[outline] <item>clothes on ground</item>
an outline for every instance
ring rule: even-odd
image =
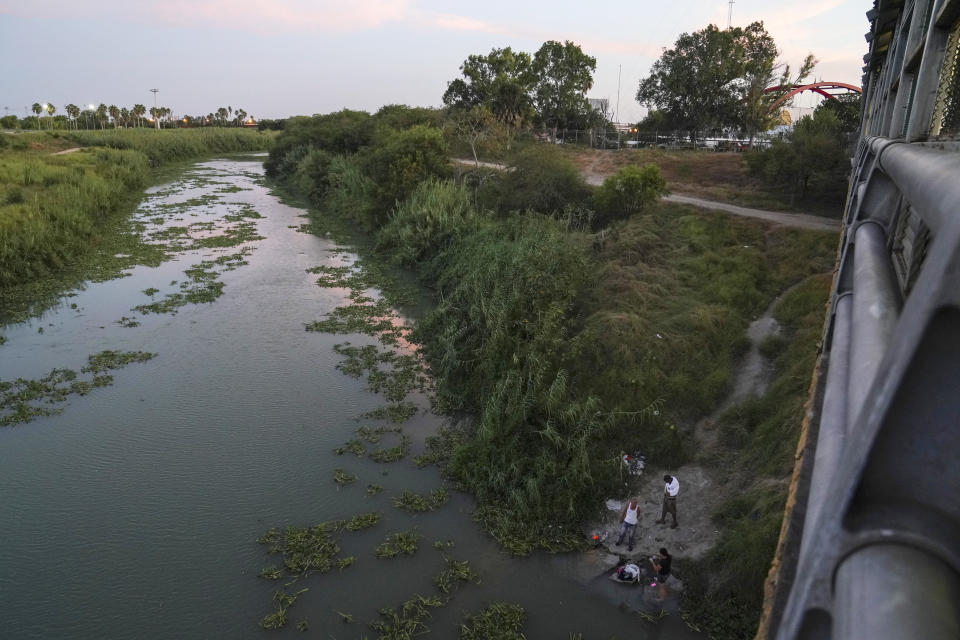
[[[619,569],[617,575],[618,579],[625,581],[635,581],[639,578],[640,572],[640,568],[635,564],[627,564]]]

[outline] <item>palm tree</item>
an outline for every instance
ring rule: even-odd
[[[146,107],[141,104],[135,104],[131,111],[134,117],[136,117],[138,121],[138,126],[142,126],[142,118],[146,112]]]
[[[96,116],[100,123],[101,129],[105,129],[105,122],[107,118],[108,108],[104,103],[102,103],[96,107]]]
[[[217,111],[217,115],[222,127],[224,125],[228,114],[227,108],[221,107]]]
[[[108,107],[108,111],[112,120],[113,120],[114,128],[118,127],[118,120],[120,113],[119,108],[115,105],[111,105]]]
[[[241,127],[247,115],[244,109],[238,108],[235,112],[239,126],[240,125]]]
[[[50,128],[52,131],[54,124],[52,118],[53,115],[56,111],[56,107],[51,103],[45,103],[45,110],[50,118],[51,118],[50,123]]]
[[[43,107],[38,103],[33,103],[31,109],[33,113],[37,116],[37,128],[40,129],[40,125],[39,114],[43,111]]]
[[[74,124],[74,128],[76,129],[78,124],[75,120],[79,117],[80,110],[78,106],[71,103],[65,106],[65,110],[68,116]]]
[[[129,126],[130,111],[126,108],[120,108],[120,118],[125,128]]]

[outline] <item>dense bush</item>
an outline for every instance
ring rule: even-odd
[[[410,195],[419,183],[430,178],[449,176],[450,169],[446,143],[440,130],[422,125],[416,125],[406,130],[383,130],[377,138],[376,145],[368,149],[363,155],[363,166],[366,173],[376,184],[379,208],[378,225],[386,222],[387,212]]]
[[[372,117],[368,112],[345,110],[324,115],[292,117],[286,120],[282,131],[277,137],[269,157],[264,166],[268,175],[275,177],[287,177],[280,167],[283,157],[295,146],[309,146],[336,154],[351,154],[370,144],[374,134],[374,125]]]
[[[625,218],[641,211],[668,192],[666,184],[657,165],[647,164],[641,167],[633,165],[624,167],[606,179],[594,194],[596,214],[593,223],[601,228],[615,220]]]
[[[377,248],[388,253],[393,261],[408,267],[418,266],[425,258],[432,257],[446,249],[456,236],[473,228],[468,223],[478,217],[471,192],[467,187],[448,181],[432,179],[419,184],[409,198],[401,203],[390,215],[388,223],[381,228],[377,235]]]
[[[312,204],[319,205],[328,192],[330,184],[329,172],[334,156],[327,152],[317,148],[297,146],[293,148],[283,159],[281,163],[281,171],[288,175],[292,174],[290,179],[293,187],[308,197]],[[291,170],[286,168],[286,163],[292,161],[296,157],[295,167]]]
[[[525,149],[517,153],[509,163],[509,169],[497,181],[490,181],[480,195],[484,203],[504,213],[515,211],[533,211],[549,214],[558,214],[569,206],[589,204],[590,189],[572,161],[558,150],[548,146],[540,145]]]
[[[752,172],[760,176],[771,185],[781,189],[789,195],[791,204],[798,200],[827,200],[842,203],[849,171],[849,151],[841,123],[834,111],[817,109],[813,117],[805,116],[797,121],[788,139],[774,141],[769,149],[748,153],[747,160]]]

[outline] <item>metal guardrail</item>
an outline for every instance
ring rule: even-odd
[[[789,640],[866,638],[879,640],[913,638],[960,639],[960,141],[960,0],[876,1],[871,13],[870,53],[865,59],[863,134],[853,165],[841,251],[807,423],[807,437],[795,475],[794,499],[778,552],[777,587],[757,637]]]

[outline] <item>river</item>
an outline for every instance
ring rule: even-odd
[[[214,233],[240,211],[256,234],[241,246],[249,250],[234,270],[217,267],[224,294],[211,303],[185,304],[171,313],[144,313],[132,309],[178,291],[190,266],[238,251],[238,247],[185,249],[159,267],[134,267],[126,277],[84,285],[38,319],[0,329],[7,342],[0,349],[0,380],[40,378],[55,368],[81,369],[89,355],[106,350],[152,352],[155,358],[112,371],[114,384],[67,398],[62,413],[0,429],[0,638],[255,638],[267,635],[327,638],[377,637],[366,624],[378,618],[377,609],[395,606],[417,594],[435,595],[432,577],[445,566],[432,541],[454,541],[450,556],[470,562],[482,581],[460,585],[448,605],[431,611],[429,637],[456,638],[465,612],[477,612],[492,601],[516,602],[527,610],[527,638],[697,638],[673,615],[653,625],[619,604],[637,596],[627,588],[593,576],[581,555],[509,557],[471,521],[471,497],[451,490],[449,502],[432,512],[414,514],[396,509],[391,501],[405,489],[424,494],[445,484],[436,467],[418,468],[408,459],[386,464],[333,451],[355,436],[358,415],[384,405],[383,398],[337,368],[336,343],[375,344],[370,336],[306,332],[303,325],[321,318],[348,299],[345,289],[318,288],[312,266],[349,264],[356,258],[332,241],[300,231],[305,211],[281,202],[262,182],[262,158],[236,157],[199,163],[169,183],[150,189],[134,215],[148,231],[192,224],[193,238]],[[292,590],[308,588],[290,608],[288,625],[280,631],[262,631],[258,622],[275,609],[271,598],[278,585],[257,575],[262,568],[279,562],[256,540],[272,527],[305,526],[372,511],[383,514],[377,526],[340,537],[343,555],[357,556],[352,566],[299,580]],[[415,528],[423,537],[415,556],[377,559],[371,552],[387,533]],[[429,413],[426,399],[417,395],[418,414],[403,426],[415,453],[445,418]],[[340,487],[332,480],[335,468],[356,473],[358,481]],[[366,485],[381,484],[384,492],[368,496]]]

